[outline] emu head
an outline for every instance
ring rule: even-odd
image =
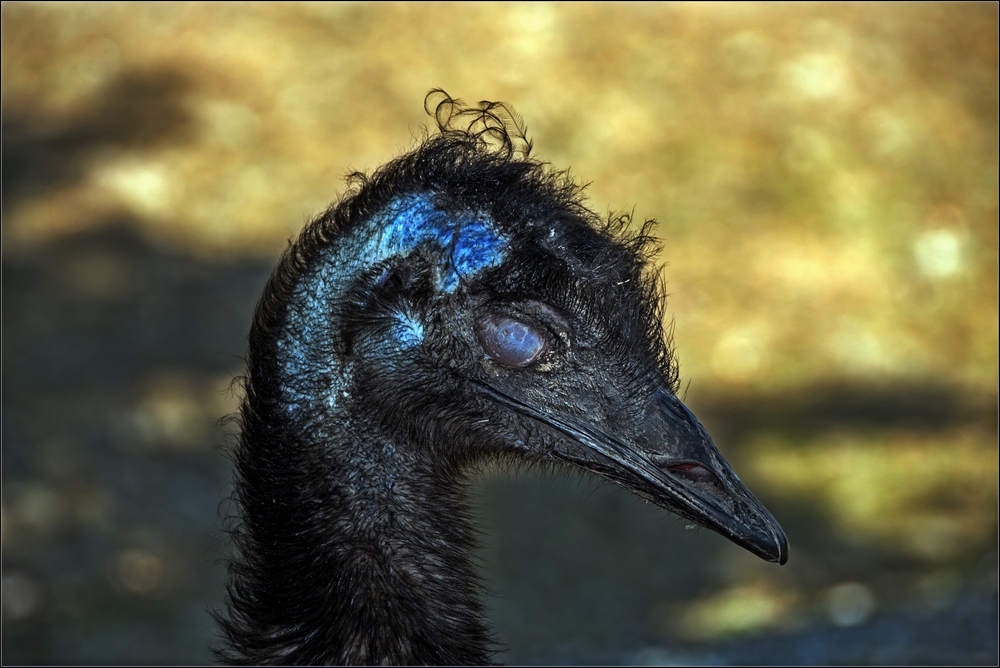
[[[354,189],[304,232],[271,282],[272,303],[262,302],[263,330],[275,333],[272,360],[281,382],[274,392],[286,423],[305,429],[360,428],[407,446],[404,455],[442,478],[453,477],[468,463],[495,456],[571,464],[596,474],[690,520],[718,532],[764,559],[785,563],[788,543],[777,522],[737,478],[697,419],[677,397],[677,375],[662,323],[663,292],[651,261],[650,223],[633,233],[627,215],[603,221],[583,205],[581,187],[515,148],[518,123],[501,108],[485,104],[467,130],[450,128],[457,109],[448,98],[436,109],[442,132],[369,176],[353,175]]]

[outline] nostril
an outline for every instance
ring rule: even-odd
[[[714,473],[700,464],[686,462],[667,466],[666,469],[681,476],[697,482],[702,482],[717,483],[717,479]]]

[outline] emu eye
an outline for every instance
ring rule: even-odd
[[[489,313],[479,318],[475,325],[475,334],[483,349],[490,358],[507,367],[525,367],[532,363],[551,347],[551,338],[548,333],[533,324],[505,315]]]

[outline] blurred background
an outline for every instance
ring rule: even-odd
[[[221,603],[225,537],[219,529],[230,465],[219,450],[232,428],[217,421],[238,405],[229,383],[238,375],[254,302],[286,241],[342,191],[345,172],[372,169],[413,146],[424,123],[423,97],[434,86],[469,101],[504,100],[524,116],[539,157],[589,183],[590,208],[656,218],[686,399],[740,475],[783,524],[791,541],[791,562],[779,568],[628,495],[567,474],[474,480],[490,615],[509,663],[997,663],[998,115],[998,8],[994,3],[930,4],[2,4],[2,658],[4,663],[202,663],[215,632],[207,610]]]

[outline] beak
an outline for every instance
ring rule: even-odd
[[[554,414],[538,409],[485,384],[480,384],[481,388],[495,400],[564,434],[570,440],[556,447],[555,456],[596,473],[676,514],[715,531],[765,560],[785,564],[788,558],[788,542],[780,525],[742,483],[721,455],[699,421],[673,393],[661,388],[656,390],[641,419],[637,437],[620,439],[584,424],[574,417]]]

